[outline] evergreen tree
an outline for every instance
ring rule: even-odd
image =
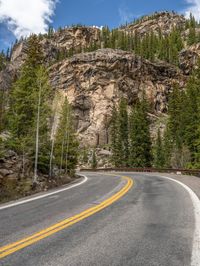
[[[6,64],[6,57],[3,51],[0,53],[0,71],[1,71],[5,68]]]
[[[8,117],[9,121],[9,126],[11,131],[13,135],[13,139],[12,143],[13,147],[16,151],[22,152],[22,150],[27,153],[31,146],[32,151],[33,135],[33,131],[35,124],[34,125],[36,114],[36,101],[37,75],[38,69],[40,68],[42,61],[42,55],[41,48],[36,36],[34,34],[28,41],[27,59],[22,67],[19,78],[14,84],[11,92],[10,103],[10,108]]]
[[[191,14],[190,13],[189,28],[188,41],[188,45],[192,45],[192,44],[196,43],[197,39],[196,32],[196,22],[194,16]]]
[[[140,102],[136,103],[132,110],[130,117],[130,166],[135,167],[150,167],[151,165],[152,160],[151,147],[151,141],[149,128],[149,124],[147,103],[145,98]]]
[[[48,29],[48,36],[47,34],[48,38],[52,38],[54,31],[53,27],[51,25]]]
[[[48,165],[49,151],[48,142],[49,138],[48,133],[48,122],[50,111],[49,102],[51,98],[51,90],[48,84],[48,75],[45,69],[42,65],[43,58],[40,45],[37,37],[34,35],[29,39],[28,44],[27,59],[22,67],[19,79],[14,83],[11,94],[9,116],[8,114],[9,122],[9,126],[12,134],[12,138],[8,144],[16,151],[23,156],[35,161],[35,168],[34,182],[37,182],[37,171],[39,170],[45,173],[48,173]]]
[[[186,145],[188,146],[192,155],[192,160],[194,163],[196,159],[195,153],[196,155],[197,149],[196,143],[197,144],[200,137],[199,133],[200,115],[200,64],[197,70],[196,70],[190,78],[187,85],[186,92],[186,99],[183,111],[185,127],[184,137]]]
[[[184,118],[183,114],[184,110],[183,109],[185,98],[184,92],[182,92],[177,84],[175,84],[172,92],[170,96],[169,105],[169,112],[168,110],[169,116],[169,129],[172,141],[173,141],[173,145],[178,146],[176,147],[181,148],[184,142]]]
[[[190,27],[189,29],[188,40],[188,45],[192,45],[196,43],[197,38],[196,33],[196,29],[194,27]]]
[[[101,35],[101,41],[103,45],[103,48],[110,48],[110,31],[108,27],[106,26],[102,28]]]

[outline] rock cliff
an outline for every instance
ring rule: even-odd
[[[152,63],[137,56],[132,53],[118,50],[106,49],[100,49],[95,52],[79,54],[74,56],[68,60],[64,60],[50,67],[50,77],[53,88],[62,91],[68,98],[74,109],[76,124],[81,141],[86,145],[102,145],[108,143],[108,135],[109,121],[113,105],[118,103],[123,96],[128,99],[128,103],[131,104],[145,91],[147,96],[151,103],[153,112],[162,113],[166,113],[168,97],[174,83],[177,82],[183,88],[185,84],[185,79],[180,70],[173,66],[163,63]]]
[[[71,49],[78,50],[89,47],[91,43],[100,42],[100,31],[98,28],[90,27],[80,27],[76,27],[68,28],[61,29],[57,31],[52,33],[50,36],[44,35],[39,36],[40,42],[45,59],[47,65],[51,64],[57,60],[58,53],[64,50],[66,51]],[[10,62],[3,71],[0,72],[0,89],[6,90],[10,88],[12,83],[16,78],[19,72],[19,70],[23,63],[26,58],[27,46],[27,40],[20,41],[16,46],[14,46],[12,53]]]

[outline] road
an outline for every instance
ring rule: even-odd
[[[153,174],[131,173],[117,173],[113,174],[101,173],[83,173],[88,179],[84,179],[80,185],[63,191],[53,193],[37,199],[13,206],[0,207],[0,247],[0,266],[73,266],[77,265],[86,266],[104,265],[109,266],[115,265],[124,266],[190,266],[192,262],[192,255],[194,247],[195,217],[193,203],[190,195],[186,189],[177,183]],[[35,233],[40,232],[38,237]]]

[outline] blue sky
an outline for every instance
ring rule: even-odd
[[[0,49],[5,49],[17,38],[28,35],[31,33],[45,32],[50,24],[55,28],[72,24],[81,23],[87,25],[95,25],[100,26],[107,25],[112,28],[118,26],[123,23],[131,21],[143,15],[163,10],[173,10],[187,15],[191,10],[198,20],[200,17],[200,0],[131,0],[29,0],[0,0]]]

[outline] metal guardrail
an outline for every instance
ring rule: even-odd
[[[95,172],[103,171],[107,172],[111,171],[122,172],[151,172],[168,173],[177,173],[190,175],[194,175],[200,177],[200,169],[194,169],[196,170],[190,169],[177,169],[165,168],[161,169],[155,168],[127,168],[121,167],[123,168],[104,168],[90,169],[92,168],[84,169],[80,169],[81,173],[83,171],[93,172],[97,171]]]

